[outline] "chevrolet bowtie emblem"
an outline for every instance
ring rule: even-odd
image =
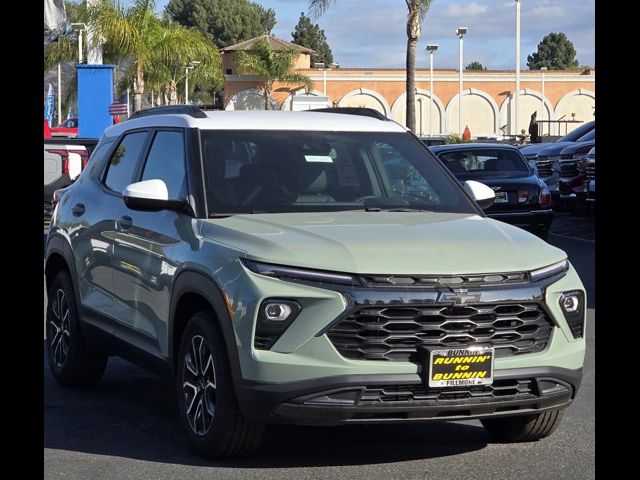
[[[444,303],[453,302],[454,305],[464,305],[471,302],[476,302],[480,300],[481,294],[480,292],[476,292],[468,293],[468,289],[455,289],[451,292],[443,292],[439,294],[438,303]]]

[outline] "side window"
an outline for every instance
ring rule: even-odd
[[[104,165],[105,156],[109,149],[112,145],[112,142],[103,142],[96,147],[91,154],[86,169],[88,170],[87,175],[90,177],[96,177],[101,170]],[[87,177],[84,174],[81,178]]]
[[[105,184],[108,188],[116,192],[121,193],[127,185],[131,183],[138,159],[143,148],[144,148],[147,132],[136,132],[125,136],[116,149],[110,159]]]
[[[166,183],[170,199],[181,199],[185,197],[187,193],[186,188],[186,179],[184,146],[183,133],[172,131],[159,131],[156,134],[149,152],[141,180],[160,179]]]

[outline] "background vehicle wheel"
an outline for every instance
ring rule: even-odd
[[[105,353],[94,348],[86,343],[79,325],[75,295],[70,277],[67,272],[61,271],[55,278],[48,292],[48,300],[46,322],[46,341],[49,365],[55,379],[61,386],[89,386],[100,380],[106,367],[108,357]]]
[[[199,311],[191,317],[180,342],[177,365],[177,386],[178,402],[182,424],[187,433],[189,444],[196,453],[207,458],[224,458],[245,456],[253,452],[259,444],[263,430],[263,425],[247,420],[240,411],[233,388],[230,368],[226,349],[222,333],[212,314],[207,311]]]
[[[495,441],[507,443],[524,442],[532,442],[546,437],[553,433],[559,424],[563,416],[564,410],[551,410],[536,414],[509,417],[481,419],[481,423]]]

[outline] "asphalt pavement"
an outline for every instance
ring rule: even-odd
[[[549,242],[566,251],[587,288],[588,300],[587,352],[582,386],[574,402],[567,410],[563,422],[553,435],[536,443],[514,444],[492,444],[478,421],[454,422],[432,422],[427,424],[326,427],[269,426],[258,451],[250,460],[206,461],[191,453],[180,428],[173,386],[123,360],[111,358],[102,381],[92,389],[70,390],[57,386],[44,361],[44,477],[48,479],[185,479],[337,479],[352,478],[381,479],[400,478],[404,480],[434,478],[443,479],[508,478],[529,479],[549,478],[586,479],[595,478],[595,382],[594,378],[595,322],[594,260],[595,246],[592,217],[574,217],[560,214],[554,221]]]

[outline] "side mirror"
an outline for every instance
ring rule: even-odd
[[[155,211],[168,209],[173,210],[183,211],[187,206],[186,202],[181,200],[170,200],[168,197],[168,190],[164,181],[159,179],[152,179],[130,184],[122,192],[124,203],[130,208],[136,210],[140,210]]]
[[[495,200],[495,192],[489,187],[483,183],[471,180],[464,181],[464,188],[467,192],[477,203],[482,210],[486,209],[492,206]]]

